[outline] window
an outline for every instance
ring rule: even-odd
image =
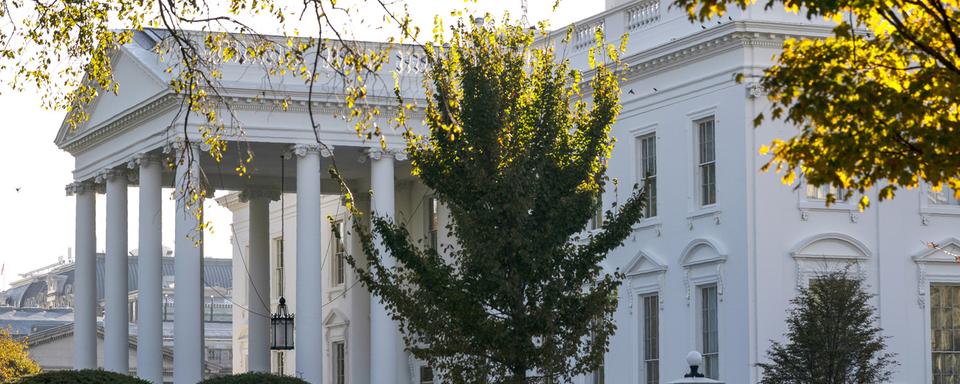
[[[420,379],[419,384],[435,384],[434,378],[434,374],[432,368],[425,365],[420,367]]]
[[[276,291],[278,292],[278,296],[283,296],[284,290],[284,242],[282,236],[274,239],[274,252],[276,259],[275,273]]]
[[[426,240],[429,247],[434,250],[439,250],[439,200],[434,197],[429,197],[426,202],[427,207],[426,212]]]
[[[639,151],[638,156],[639,160],[638,167],[640,184],[645,188],[646,196],[646,205],[644,209],[644,218],[657,217],[657,184],[656,179],[657,175],[656,154],[656,139],[655,132],[638,137],[638,147]]]
[[[344,234],[345,234],[345,225],[343,220],[332,223],[333,254],[332,277],[332,282],[335,287],[345,283],[345,266],[346,262]]]
[[[701,301],[700,306],[701,348],[704,361],[704,374],[711,379],[719,379],[719,359],[718,336],[717,289],[715,285],[700,287],[700,297]]]
[[[807,184],[806,187],[806,198],[809,200],[813,200],[826,201],[831,196],[837,201],[845,201],[844,195],[846,193],[844,189],[840,188],[839,189],[833,185],[822,185],[818,186]]]
[[[597,370],[593,373],[592,378],[592,384],[605,384],[605,362],[601,360],[601,363]]]
[[[960,316],[956,315],[960,312],[960,285],[953,285],[931,284],[930,291],[931,333],[933,384],[940,384],[955,383],[960,382]]]
[[[659,298],[657,294],[650,294],[642,297],[642,311],[643,321],[642,323],[643,361],[645,384],[659,384]]]
[[[695,122],[697,130],[697,178],[699,181],[698,196],[699,206],[703,207],[712,205],[716,203],[716,162],[715,139],[715,121],[713,117],[709,117]]]
[[[600,363],[596,370],[594,370],[590,376],[591,378],[591,384],[605,384],[605,359],[606,355],[604,354],[601,358]],[[598,317],[594,319],[593,325],[602,322],[602,317]],[[590,336],[591,339],[595,338],[595,336],[591,331]]]
[[[346,384],[345,363],[345,344],[343,341],[333,342],[333,384]]]
[[[957,198],[954,190],[945,184],[944,183],[939,191],[934,191],[932,186],[928,191],[927,197],[929,205],[951,205],[955,206],[960,205],[960,201]]]
[[[598,204],[595,209],[595,211],[590,219],[588,229],[593,230],[599,229],[603,226],[604,216],[602,201],[598,195],[597,200],[601,200]]]

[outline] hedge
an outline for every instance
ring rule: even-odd
[[[266,373],[247,373],[223,376],[212,378],[203,381],[199,384],[309,384],[305,381],[291,376],[282,376]]]
[[[39,374],[23,378],[16,382],[19,384],[120,384],[151,384],[148,382],[134,377],[108,371],[87,369],[78,371],[70,370],[44,372]]]

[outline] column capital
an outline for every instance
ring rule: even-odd
[[[247,188],[240,192],[239,198],[241,202],[247,202],[252,199],[265,199],[269,201],[275,201],[280,199],[280,191],[276,189],[262,188]]]
[[[134,158],[127,163],[127,167],[132,170],[137,168],[142,165],[154,163],[155,164],[163,164],[163,155],[155,153],[141,153],[134,156]]]
[[[408,157],[406,152],[404,149],[396,148],[389,148],[385,149],[378,147],[364,149],[364,154],[366,155],[359,158],[360,162],[364,163],[368,157],[373,160],[381,160],[384,156],[391,157],[399,161],[405,161]]]
[[[99,193],[103,193],[103,185],[89,180],[85,181],[78,181],[65,185],[66,196],[71,196],[76,194],[89,193],[87,192]]]
[[[321,153],[321,148],[319,144],[311,143],[303,143],[301,144],[297,144],[291,145],[290,149],[288,153],[296,156],[301,158],[305,156],[309,153]]]
[[[103,183],[113,178],[118,177],[122,177],[129,178],[129,173],[126,167],[116,167],[112,168],[107,168],[98,173],[95,177],[95,183]]]

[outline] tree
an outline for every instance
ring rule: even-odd
[[[428,97],[426,121],[430,134],[423,137],[408,130],[405,138],[414,173],[449,210],[448,232],[454,243],[437,250],[417,243],[403,224],[375,214],[370,228],[355,219],[354,231],[359,234],[369,264],[363,267],[353,255],[347,259],[371,293],[379,297],[401,328],[407,348],[418,358],[427,361],[448,383],[520,383],[570,380],[572,376],[595,370],[601,365],[608,339],[616,328],[611,317],[616,308],[620,274],[604,274],[599,264],[611,250],[621,245],[641,216],[643,201],[638,188],[613,212],[608,210],[603,228],[582,238],[577,237],[600,206],[598,198],[603,191],[606,167],[613,141],[609,133],[620,109],[617,64],[618,48],[600,42],[590,51],[591,58],[612,61],[597,64],[588,84],[590,103],[581,91],[581,75],[555,56],[554,48],[532,48],[536,32],[516,25],[491,26],[489,18],[485,23],[456,23],[448,41],[438,32],[434,44],[425,46],[431,65],[425,82]],[[395,257],[396,267],[384,260]]]
[[[758,364],[763,370],[762,384],[869,384],[887,382],[891,375],[890,368],[896,364],[894,354],[885,352],[885,338],[881,335],[882,329],[875,325],[876,317],[874,308],[868,303],[872,296],[864,291],[862,280],[851,277],[846,270],[821,273],[807,288],[802,288],[798,296],[791,300],[792,307],[787,318],[787,344],[774,342],[766,354],[771,362]]]
[[[831,184],[846,190],[846,198],[879,186],[878,199],[892,198],[899,187],[915,188],[923,181],[937,188],[948,184],[960,198],[960,90],[956,85],[960,79],[960,9],[956,0],[838,0],[766,0],[767,9],[779,3],[791,11],[805,10],[807,18],[823,17],[835,20],[834,36],[817,40],[787,40],[774,66],[765,71],[760,84],[768,90],[772,104],[771,117],[798,125],[802,130],[793,138],[774,141],[760,150],[773,156],[764,168],[784,171],[783,182],[794,183],[794,170],[799,169],[810,184]],[[754,0],[676,0],[676,4],[687,9],[692,19],[705,19],[723,14],[729,4],[745,8]],[[870,203],[865,194],[860,203],[861,209]],[[755,121],[758,126],[764,118],[762,112]]]
[[[40,368],[38,364],[31,359],[28,354],[26,342],[13,339],[7,329],[0,329],[0,382],[12,382],[24,377],[36,374],[40,372]]]

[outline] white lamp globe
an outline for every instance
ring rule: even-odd
[[[686,360],[689,366],[702,366],[703,360],[702,354],[697,351],[690,351],[686,357]]]

